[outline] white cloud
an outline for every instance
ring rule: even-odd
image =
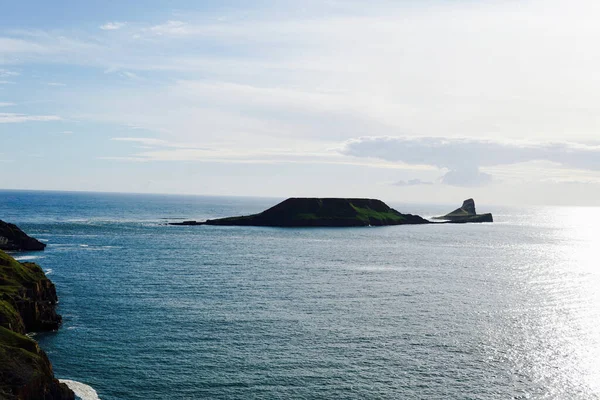
[[[129,137],[116,137],[110,139],[114,141],[131,142],[138,143],[149,146],[164,146],[169,145],[167,141],[161,139],[151,138]]]
[[[66,86],[66,84],[58,82],[50,82],[46,84],[49,86],[62,87]]]
[[[523,163],[534,161],[548,161],[567,168],[600,172],[600,146],[566,142],[535,142],[499,141],[464,138],[459,139],[434,137],[419,138],[413,137],[362,137],[347,141],[341,149],[341,153],[348,156],[372,158],[409,164],[430,165],[448,171],[442,178],[443,183],[458,186],[477,186],[490,183],[493,178],[490,174],[480,171],[480,168]]]
[[[127,71],[123,71],[122,74],[124,76],[130,79],[132,79],[136,80],[141,79],[138,75],[132,72]]]
[[[0,78],[13,77],[18,76],[21,74],[17,72],[0,68]]]
[[[398,181],[393,183],[394,186],[413,186],[428,185],[432,185],[435,183],[431,181],[426,181],[416,178],[414,179],[404,180]]]
[[[190,26],[186,23],[182,21],[170,20],[162,24],[157,25],[150,27],[149,31],[157,35],[188,35],[194,33],[194,28],[190,29]]]
[[[30,115],[11,113],[0,113],[0,123],[19,123],[33,121],[58,121],[62,119],[59,116],[53,115]]]
[[[8,107],[16,105],[14,104],[16,103],[6,102],[0,102],[0,107]]]
[[[108,22],[100,26],[100,29],[105,30],[118,30],[127,25],[125,24],[127,23],[114,21],[115,22]]]

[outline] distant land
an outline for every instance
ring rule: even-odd
[[[443,216],[435,217],[432,219],[440,220],[444,220],[456,223],[483,222],[493,222],[493,217],[491,213],[481,214],[477,214],[475,206],[475,203],[473,199],[468,199],[463,202],[461,207]]]
[[[16,225],[0,220],[0,250],[11,251],[36,251],[43,250],[47,245],[29,236],[18,227]]]
[[[233,226],[260,226],[283,227],[347,227],[430,224],[434,223],[420,216],[411,214],[403,214],[391,208],[381,200],[373,199],[349,198],[290,198],[260,213],[251,215],[230,217],[217,219],[209,219],[203,222],[193,221],[173,222],[169,225],[210,225]],[[438,217],[446,220],[439,223],[492,222],[491,214],[484,214],[485,219],[475,214],[474,200],[470,199],[463,202],[463,208],[468,202],[468,209],[461,211],[462,218],[455,218],[453,214],[458,213],[462,208],[456,210],[449,214],[450,218]]]

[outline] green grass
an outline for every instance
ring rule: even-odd
[[[33,263],[20,263],[6,253],[0,250],[0,293],[14,293],[20,288],[24,286],[29,286],[41,280],[46,278],[41,268],[37,265]]]
[[[19,314],[12,304],[20,298],[20,291],[24,288],[31,287],[41,280],[46,278],[42,270],[38,265],[31,263],[20,263],[6,253],[0,250],[0,326],[20,331],[24,329],[23,322]]]
[[[402,221],[406,219],[404,217],[393,212],[394,211],[380,212],[376,211],[369,208],[362,208],[351,205],[357,213],[356,219],[357,218],[366,222],[373,219],[383,221]]]

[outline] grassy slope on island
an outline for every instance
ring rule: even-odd
[[[55,329],[60,323],[60,318],[55,312],[56,296],[54,285],[48,280],[40,267],[32,263],[22,263],[0,250],[0,399],[74,399],[72,392],[64,385],[60,383],[54,378],[51,365],[47,356],[34,340],[24,335],[27,331]]]
[[[402,214],[388,206],[383,201],[372,199],[317,198],[290,198],[258,214],[236,217],[232,217],[205,221],[209,225],[248,225],[271,226],[351,226],[417,224],[429,223],[421,217],[408,214]]]

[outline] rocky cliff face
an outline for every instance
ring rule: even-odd
[[[14,224],[8,223],[0,220],[0,250],[19,251],[19,250],[26,251],[33,251],[44,250],[46,244],[42,243],[36,239],[29,236]]]
[[[53,375],[52,367],[46,355],[33,340],[23,334],[27,332],[56,330],[61,322],[61,318],[55,311],[57,300],[56,291],[52,282],[46,278],[40,267],[32,263],[19,263],[7,254],[0,250],[0,399],[35,400],[33,399],[52,400],[74,399],[74,394],[67,386],[58,382]]]

